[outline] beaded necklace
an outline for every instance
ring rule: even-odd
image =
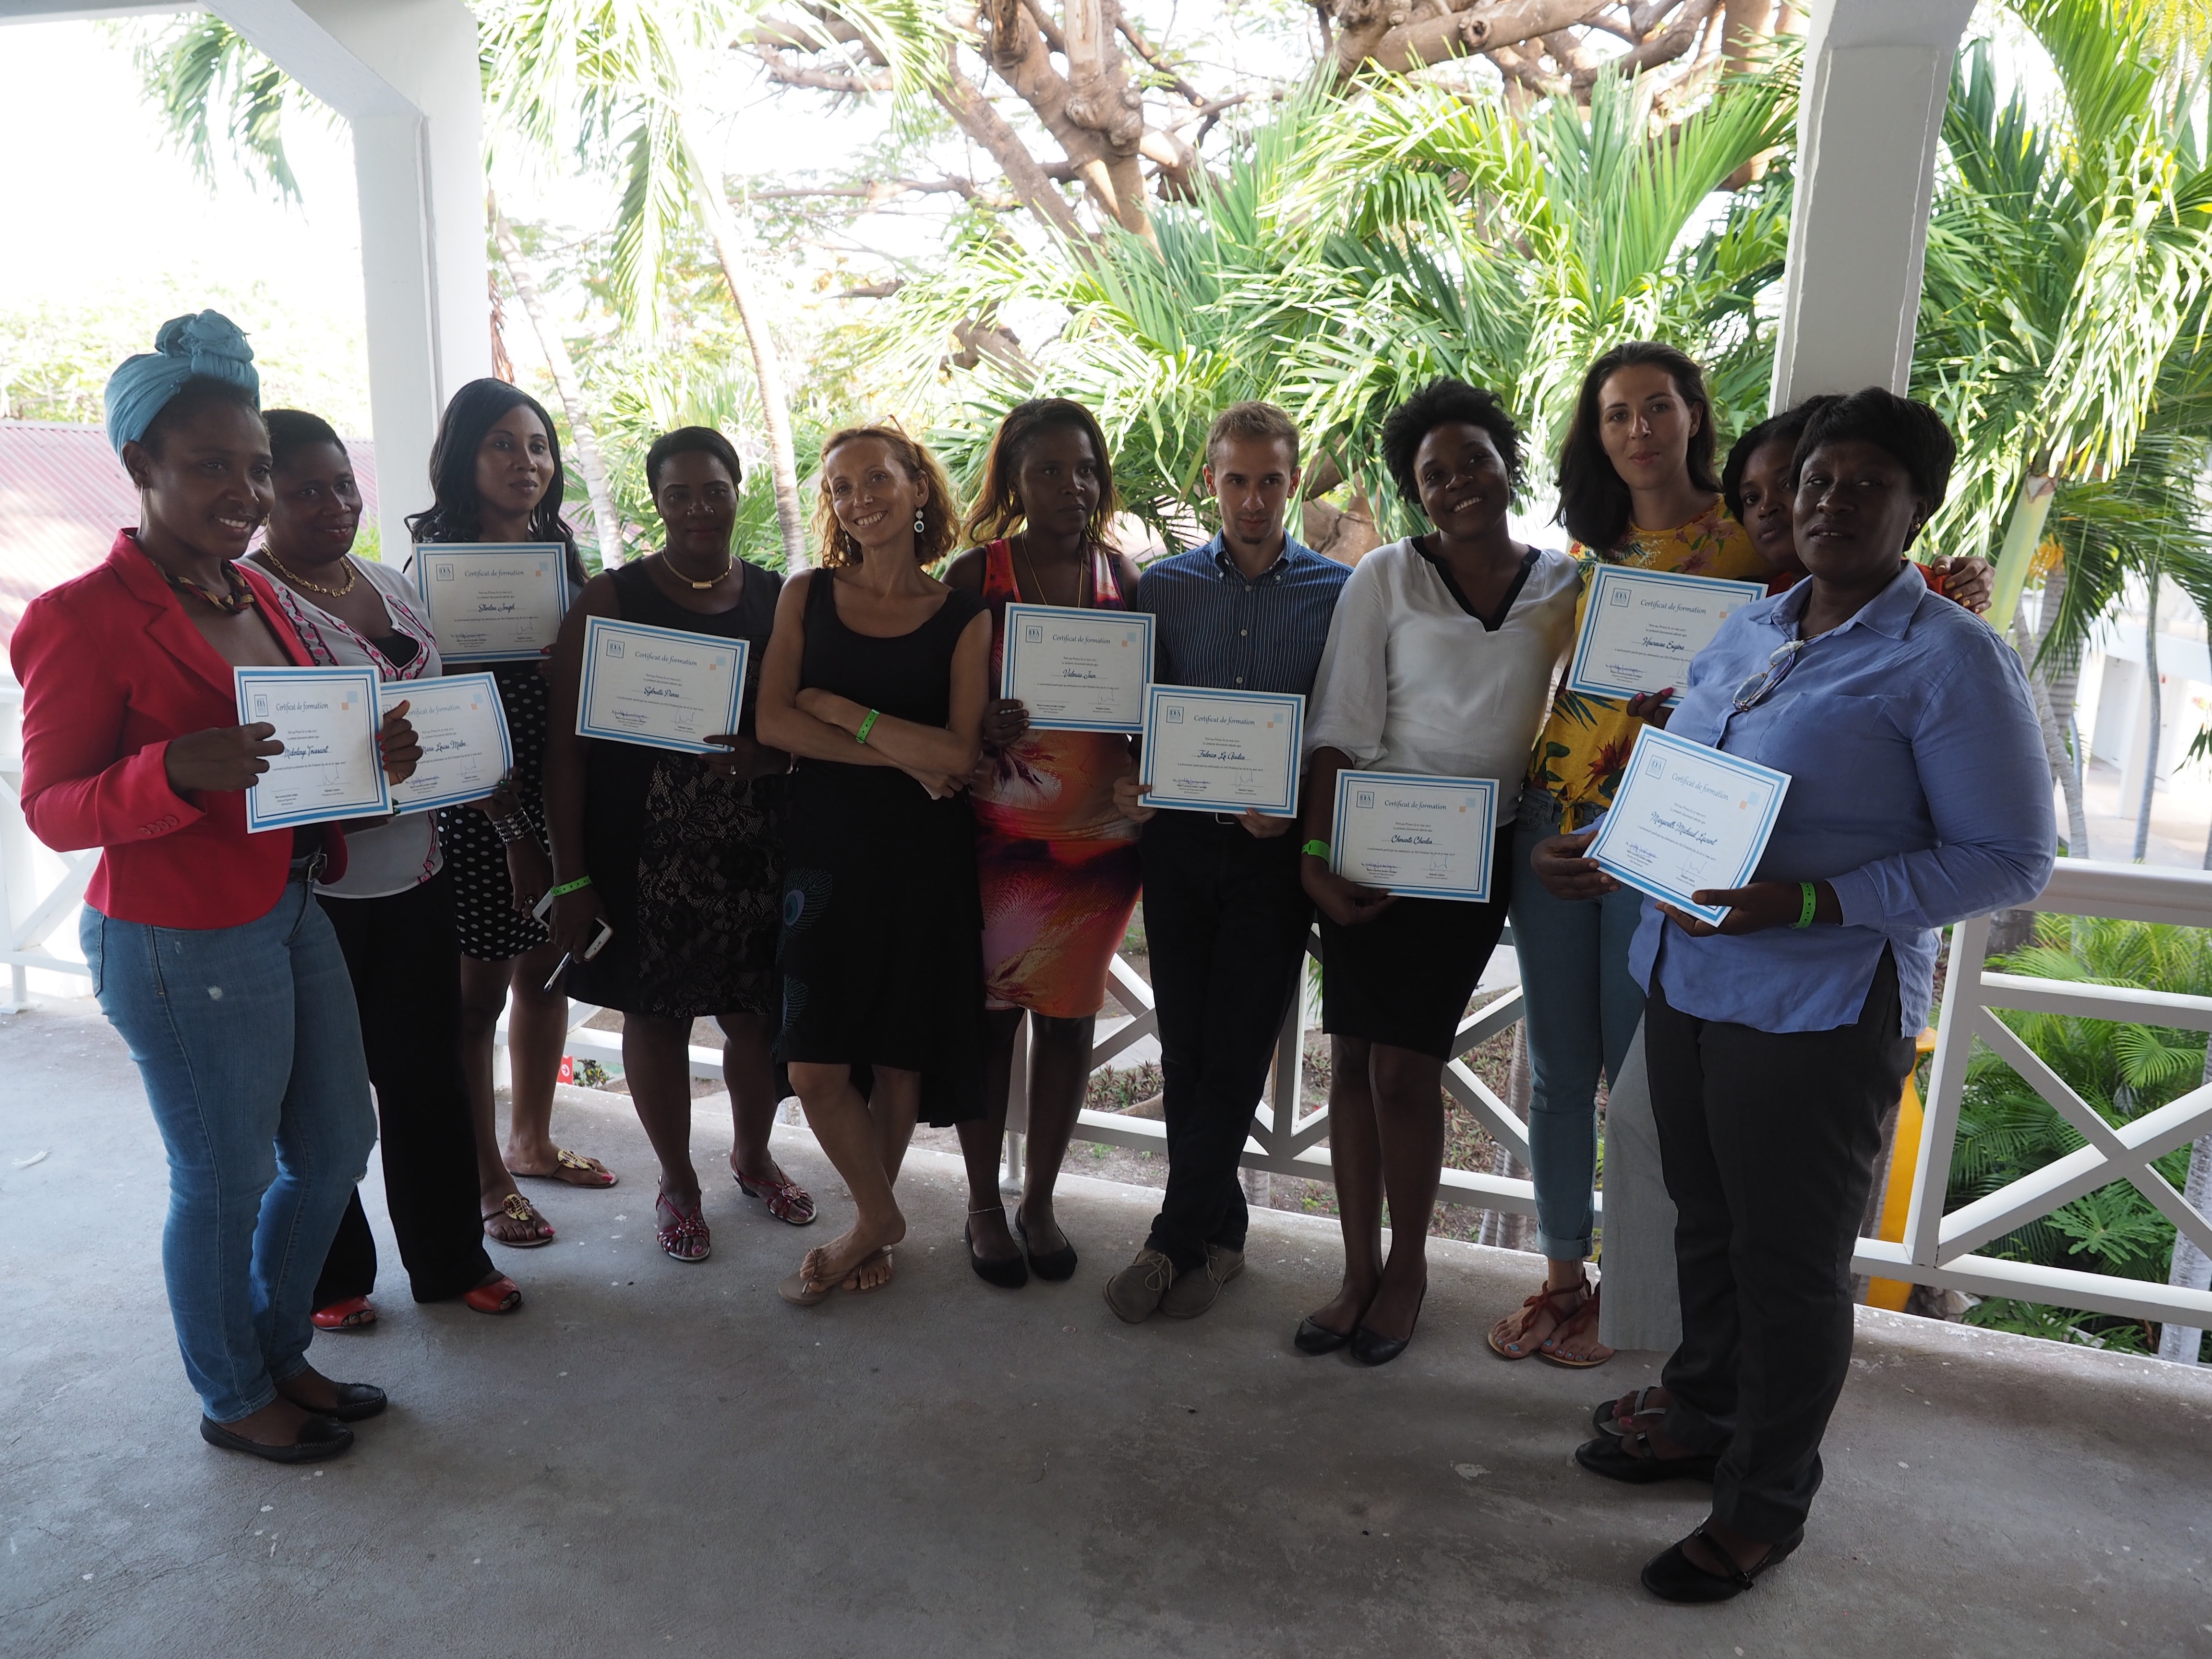
[[[191,580],[164,570],[162,574],[173,590],[194,596],[226,615],[238,615],[252,607],[257,602],[252,589],[244,581],[231,562],[225,561],[222,567],[228,590],[225,594],[216,594]]]

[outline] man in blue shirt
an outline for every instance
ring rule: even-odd
[[[1248,1218],[1237,1163],[1301,970],[1312,911],[1300,884],[1296,818],[1146,808],[1134,780],[1120,786],[1122,810],[1143,821],[1144,911],[1164,1073],[1164,1103],[1170,1171],[1162,1207],[1138,1256],[1106,1285],[1106,1300],[1121,1319],[1139,1323],[1156,1310],[1181,1318],[1202,1314],[1242,1268]],[[1156,617],[1155,678],[1161,684],[1310,696],[1338,595],[1351,571],[1288,537],[1284,519],[1300,481],[1298,431],[1279,408],[1249,402],[1222,411],[1208,434],[1206,479],[1221,507],[1222,531],[1203,547],[1155,562],[1140,580],[1131,606]]]

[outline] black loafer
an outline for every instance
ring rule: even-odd
[[[1709,1548],[1730,1567],[1726,1574],[1716,1574],[1694,1564],[1686,1557],[1680,1542],[1647,1562],[1640,1575],[1644,1588],[1660,1599],[1674,1603],[1698,1604],[1724,1601],[1753,1588],[1758,1578],[1795,1551],[1803,1542],[1803,1527],[1771,1546],[1766,1557],[1747,1571],[1735,1567],[1727,1552],[1706,1534],[1702,1522],[1691,1537],[1705,1537]]]
[[[288,1445],[261,1443],[234,1433],[203,1415],[200,1425],[201,1436],[209,1444],[223,1449],[243,1453],[275,1462],[291,1464],[320,1461],[344,1453],[355,1442],[352,1430],[327,1416],[310,1415],[302,1425],[297,1441]]]
[[[1409,1345],[1413,1331],[1411,1328],[1404,1339],[1392,1339],[1380,1336],[1362,1323],[1355,1327],[1350,1342],[1352,1357],[1363,1364],[1372,1366],[1386,1364],[1400,1356]],[[1425,1285],[1420,1300],[1417,1304],[1413,1324],[1416,1328],[1425,1295]]]
[[[314,1407],[296,1400],[291,1402],[320,1416],[343,1423],[352,1423],[384,1413],[388,1402],[386,1395],[380,1388],[363,1383],[333,1382],[337,1402],[331,1407]]]
[[[1012,1217],[1012,1231],[1027,1255],[1029,1267],[1039,1279],[1050,1282],[1063,1282],[1072,1278],[1078,1266],[1079,1256],[1072,1244],[1065,1242],[1060,1249],[1049,1254],[1038,1255],[1030,1247],[1018,1206]]]
[[[970,1265],[976,1276],[996,1287],[1014,1290],[1023,1288],[1028,1281],[1030,1269],[1022,1255],[1008,1259],[987,1259],[977,1256],[973,1251],[970,1231],[963,1224],[963,1243],[967,1244]]]
[[[1352,1334],[1334,1331],[1310,1318],[1303,1319],[1294,1336],[1294,1346],[1300,1352],[1312,1356],[1318,1356],[1340,1350],[1353,1340]]]
[[[1601,1435],[1578,1446],[1573,1456],[1579,1466],[1594,1474],[1626,1484],[1648,1484],[1677,1479],[1712,1480],[1719,1459],[1717,1454],[1692,1455],[1677,1457],[1638,1456],[1625,1449],[1620,1437]]]

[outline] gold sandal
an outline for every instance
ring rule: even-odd
[[[538,1248],[554,1242],[555,1230],[519,1192],[511,1192],[503,1201],[499,1209],[482,1215],[485,1235],[491,1242],[510,1248],[523,1249]],[[503,1218],[526,1225],[533,1225],[538,1230],[537,1237],[518,1239],[503,1237],[492,1230],[491,1224]]]

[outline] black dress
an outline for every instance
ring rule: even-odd
[[[775,960],[783,878],[780,816],[786,780],[780,775],[740,782],[723,779],[700,757],[612,740],[585,739],[584,864],[607,911],[614,936],[596,958],[571,965],[567,989],[577,1000],[632,1013],[686,1019],[728,1013],[774,1014],[780,1000]],[[752,735],[758,682],[782,582],[781,575],[746,562],[739,605],[717,616],[690,611],[664,594],[641,562],[610,572],[622,620],[750,642],[739,732]]]
[[[447,868],[453,872],[456,928],[462,953],[481,961],[506,961],[548,943],[550,931],[527,912],[515,909],[505,848],[488,818],[471,804],[436,810],[437,838]],[[550,687],[535,662],[489,664],[502,702],[514,754],[512,789],[520,813],[541,847],[550,851],[542,799],[543,753],[550,721]]]
[[[793,778],[781,955],[784,1010],[775,1058],[783,1062],[876,1065],[921,1073],[922,1119],[939,1127],[981,1116],[985,1029],[981,927],[973,816],[965,792],[939,801],[902,770],[802,758]],[[963,630],[984,608],[978,594],[951,589],[932,618],[909,634],[888,639],[854,634],[837,616],[833,575],[823,570],[808,578],[800,688],[823,688],[890,716],[941,727],[949,717],[951,665]]]

